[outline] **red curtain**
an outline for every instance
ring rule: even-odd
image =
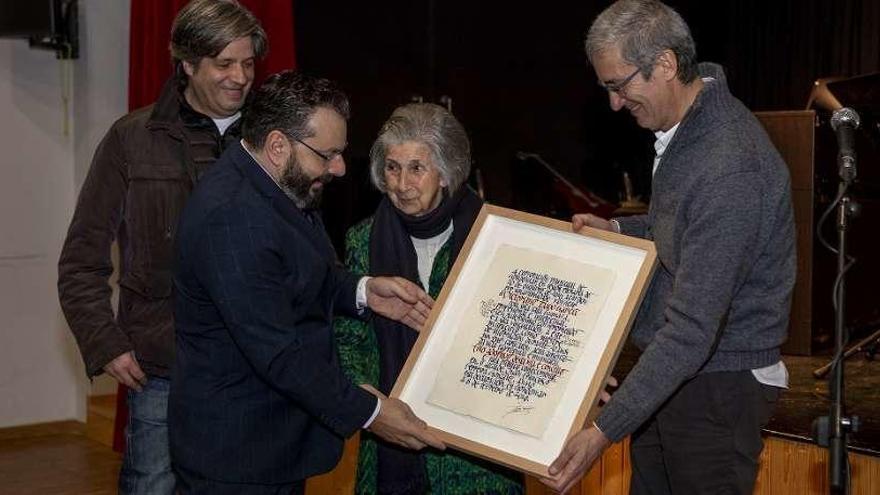
[[[152,103],[156,100],[163,85],[172,72],[172,67],[169,49],[171,25],[176,14],[189,0],[131,0],[130,15],[130,44],[128,108],[133,110]],[[294,34],[293,29],[293,0],[238,0],[241,4],[250,10],[261,22],[268,36],[269,48],[266,58],[257,63],[256,83],[260,82],[268,75],[281,70],[295,68]],[[124,450],[124,429],[128,416],[125,387],[120,385],[117,396],[117,411],[115,419],[113,449],[120,452]]]

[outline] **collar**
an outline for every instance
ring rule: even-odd
[[[282,193],[284,192],[277,180],[273,177],[265,167],[249,148],[248,145],[244,139],[240,139],[240,144],[242,148],[253,161],[277,187]]]
[[[148,127],[166,128],[182,124],[188,128],[199,129],[210,129],[218,132],[222,136],[226,130],[237,122],[241,116],[240,112],[225,119],[214,119],[197,111],[187,102],[183,92],[186,86],[181,81],[180,76],[173,75],[166,80],[154,105],[148,121]]]
[[[238,122],[241,116],[241,111],[237,112],[233,115],[222,119],[216,119],[208,116],[194,109],[186,99],[182,87],[177,87],[177,96],[180,120],[184,126],[190,129],[204,129],[222,137],[227,130]]]
[[[672,140],[681,124],[682,121],[680,121],[666,131],[657,131],[654,133],[656,139],[654,143],[655,155],[653,169],[653,173],[655,173],[660,164],[661,159],[669,144]],[[702,94],[706,91],[709,85],[716,83],[716,79],[717,71],[721,71],[720,76],[722,83],[724,80],[723,72],[720,67],[714,64],[705,64],[710,73],[700,79],[704,84],[703,90],[698,94],[692,107],[694,107]],[[685,115],[686,119],[691,110],[689,108]]]
[[[169,127],[173,125],[179,125],[181,114],[181,103],[182,96],[180,92],[180,82],[177,76],[173,75],[166,80],[163,86],[159,96],[153,106],[148,122],[148,127]]]
[[[656,138],[654,146],[657,158],[661,157],[669,143],[671,141],[681,122],[679,122],[666,131],[658,131],[654,133]]]
[[[682,121],[680,121],[666,131],[658,131],[654,132],[656,140],[654,146],[657,157],[661,157],[663,153],[674,135]],[[701,77],[702,83],[709,83],[717,80],[713,76]]]
[[[335,264],[336,256],[333,246],[323,226],[320,216],[313,212],[300,210],[293,201],[289,198],[246,146],[244,139],[237,144],[232,146],[225,152],[235,168],[253,187],[256,193],[266,198],[271,208],[275,210],[285,222],[300,231],[314,248],[328,263]]]

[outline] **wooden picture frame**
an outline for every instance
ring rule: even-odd
[[[586,227],[581,233],[572,233],[570,223],[490,205],[484,205],[398,378],[390,395],[404,401],[451,447],[530,474],[547,477],[549,466],[558,455],[568,438],[579,430],[596,412],[599,397],[615,363],[656,265],[656,251],[653,242]],[[486,409],[485,413],[506,423],[510,413],[522,414],[523,407],[502,411],[493,411],[497,402],[511,401],[510,392],[476,390],[490,382],[481,370],[479,387],[458,374],[457,361],[449,357],[481,349],[467,340],[475,335],[488,335],[490,323],[476,330],[473,324],[482,315],[487,322],[494,313],[486,308],[508,308],[515,304],[492,306],[478,296],[493,292],[477,293],[496,280],[506,280],[505,291],[512,285],[513,273],[536,274],[516,268],[522,263],[532,266],[549,259],[563,277],[577,278],[580,274],[613,273],[604,286],[601,302],[596,304],[588,331],[577,331],[582,339],[568,348],[577,350],[576,358],[563,358],[556,376],[566,378],[550,380],[543,391],[555,387],[546,397],[518,395],[519,404],[540,403],[552,397],[539,412],[523,420],[539,424],[519,429],[488,420],[472,411],[464,413],[438,404],[438,398],[447,397]],[[486,401],[468,402],[441,386],[441,381],[477,394],[489,394]],[[545,301],[557,296],[558,278],[550,277],[551,284],[544,286]],[[516,359],[522,374],[538,373]],[[511,327],[494,323],[492,335]],[[540,363],[541,369],[551,366],[543,361],[527,361]],[[587,296],[598,294],[592,289],[588,289]],[[474,316],[477,306],[482,309]]]

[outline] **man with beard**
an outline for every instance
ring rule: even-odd
[[[363,427],[405,448],[444,447],[402,401],[385,397],[371,387],[353,385],[339,367],[332,335],[333,312],[356,316],[368,309],[418,329],[425,321],[432,300],[409,281],[394,277],[358,278],[340,268],[317,211],[323,187],[334,176],[343,176],[349,103],[346,97],[332,82],[288,71],[270,77],[255,94],[242,119],[242,142],[228,149],[199,183],[181,218],[174,275],[177,352],[169,408],[172,459],[182,493],[301,493],[306,477],[330,470],[339,460],[343,439]]]

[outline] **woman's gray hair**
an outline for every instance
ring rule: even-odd
[[[247,9],[234,0],[192,0],[179,11],[172,26],[170,49],[175,68],[179,70],[182,60],[196,66],[203,57],[216,57],[231,42],[243,37],[251,37],[255,56],[262,59],[267,50],[267,36],[256,17]]]
[[[677,78],[683,83],[690,83],[698,76],[695,44],[688,26],[679,14],[672,8],[656,0],[620,0],[608,7],[595,19],[588,32],[585,45],[587,55],[591,62],[597,53],[616,47],[620,49],[621,56],[627,62],[639,68],[645,79],[649,78],[660,54],[668,49],[676,55],[678,66]]]
[[[412,103],[396,108],[389,119],[384,123],[370,151],[370,167],[372,183],[382,192],[387,192],[384,174],[385,158],[389,147],[411,141],[425,144],[429,149],[435,165],[441,177],[447,185],[449,194],[454,194],[466,180],[470,172],[471,159],[469,139],[462,125],[451,113],[439,105],[428,103]]]

